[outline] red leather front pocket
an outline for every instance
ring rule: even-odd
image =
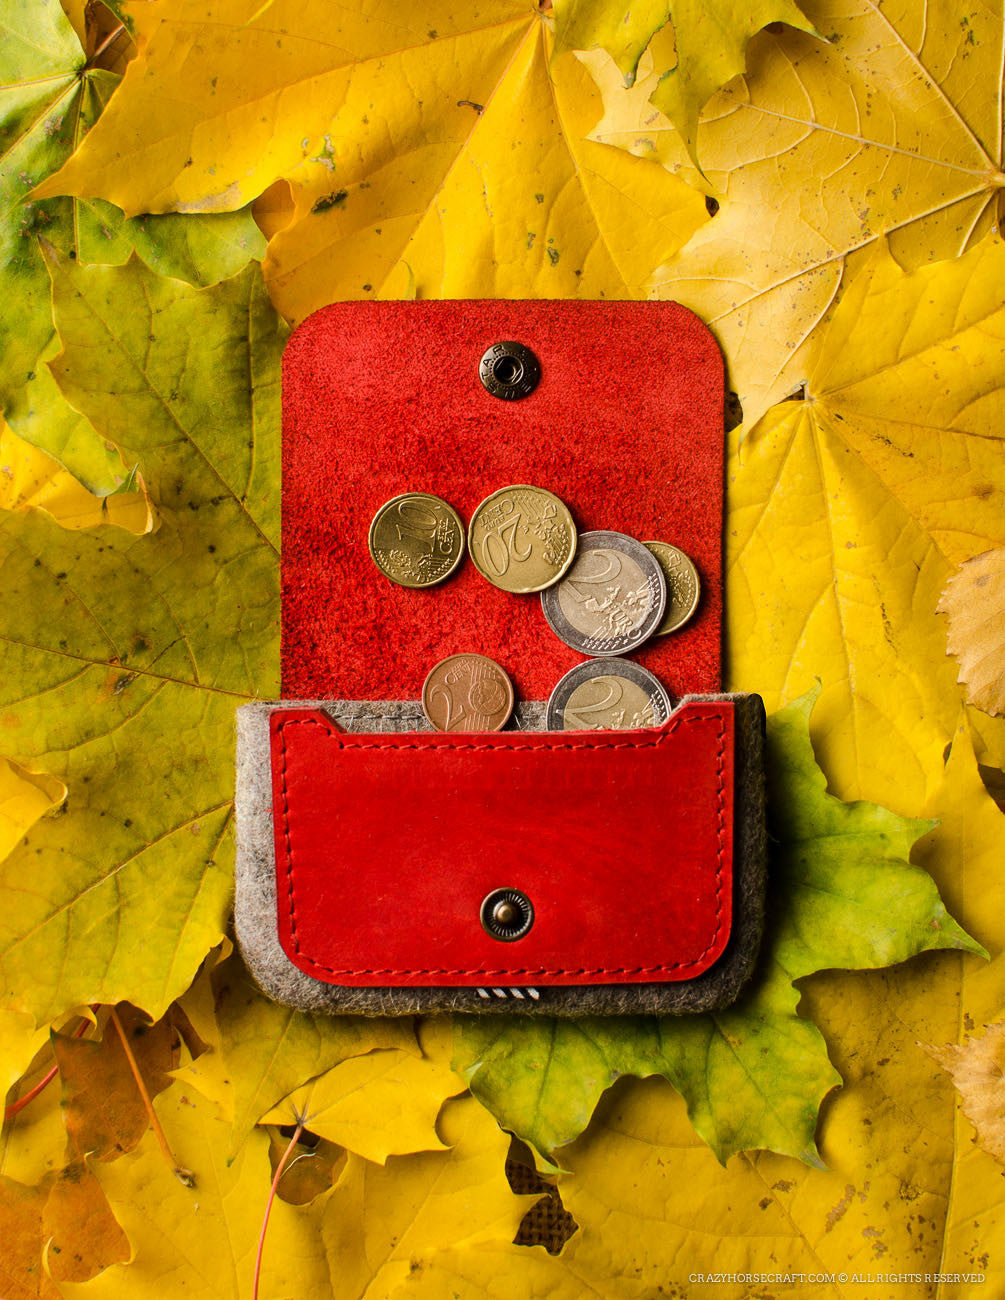
[[[699,975],[723,953],[731,928],[734,718],[732,701],[685,702],[661,728],[619,732],[361,735],[341,732],[321,709],[283,709],[270,719],[279,936],[285,953],[300,970],[326,982],[357,987],[603,984],[679,980]],[[534,923],[524,938],[504,943],[485,932],[478,917],[483,898],[499,887],[521,890],[533,903]]]

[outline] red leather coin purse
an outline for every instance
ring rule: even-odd
[[[283,700],[239,709],[237,933],[248,964],[266,992],[296,1007],[381,1014],[524,1009],[566,1015],[699,1010],[726,1004],[736,996],[757,955],[763,892],[763,711],[759,698],[720,693],[723,368],[713,337],[697,317],[673,303],[399,302],[333,304],[299,326],[286,351],[283,380]],[[553,636],[535,596],[513,596],[488,584],[469,562],[438,586],[415,591],[390,583],[373,564],[366,545],[370,521],[383,502],[408,490],[440,495],[466,519],[487,494],[511,482],[540,485],[565,500],[581,530],[608,529],[679,545],[695,562],[703,586],[698,613],[684,629],[648,642],[636,655],[680,701],[664,725],[632,731],[544,731],[544,703],[558,679],[582,658]],[[486,654],[508,670],[521,701],[510,729],[491,733],[432,733],[417,702],[425,675],[438,660],[462,650]],[[540,365],[540,381],[517,400],[500,400],[480,382],[479,361],[492,344],[512,339],[532,350]],[[482,925],[483,901],[509,889],[530,903],[533,923],[515,938]]]

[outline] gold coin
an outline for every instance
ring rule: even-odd
[[[368,540],[370,554],[378,569],[391,581],[409,588],[426,588],[444,580],[459,566],[464,553],[464,530],[462,521],[454,509],[440,498],[424,493],[406,493],[394,497],[381,506],[370,525]]]
[[[687,555],[678,548],[667,543],[658,541],[648,541],[643,543],[659,562],[666,582],[667,594],[666,608],[663,620],[653,635],[663,635],[678,629],[688,622],[696,610],[700,595],[700,580],[696,567]]]
[[[454,732],[496,731],[502,728],[511,715],[514,705],[514,690],[508,675],[496,662],[479,654],[465,653],[451,656],[437,664],[425,678],[421,698],[423,712],[430,723],[437,731]]]
[[[575,557],[577,541],[576,528],[569,510],[561,500],[549,491],[521,483],[502,488],[483,500],[472,515],[468,532],[468,548],[476,568],[492,584],[511,593],[539,592],[555,583],[565,574]]]

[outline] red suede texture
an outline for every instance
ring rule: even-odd
[[[271,717],[278,916],[282,947],[295,966],[318,979],[343,985],[549,985],[682,980],[700,974],[723,952],[731,925],[733,792],[733,707],[727,700],[684,704],[662,728],[619,732],[454,734],[420,733],[365,735],[342,733],[321,710],[278,710]],[[479,920],[480,903],[493,889],[507,887],[523,890],[535,906],[535,922],[526,936],[508,944],[485,934]]]
[[[467,650],[487,654],[506,668],[523,698],[546,699],[559,678],[582,658],[552,635],[535,596],[512,596],[489,585],[467,558],[458,574],[430,590],[407,590],[384,579],[369,557],[366,537],[373,514],[386,499],[412,489],[449,500],[466,522],[480,500],[503,485],[525,482],[551,489],[568,504],[580,529],[612,529],[676,544],[691,556],[700,572],[703,593],[697,615],[683,631],[653,640],[634,657],[659,675],[673,695],[719,690],[722,591],[723,365],[712,334],[691,312],[671,302],[495,302],[335,303],[302,323],[286,349],[283,376],[283,616],[282,691],[286,698],[416,699],[428,669],[448,654]],[[537,354],[542,366],[541,384],[524,400],[506,403],[484,391],[477,365],[486,347],[505,338],[523,342]]]

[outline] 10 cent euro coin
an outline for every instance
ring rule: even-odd
[[[561,499],[544,489],[524,484],[506,486],[485,498],[474,511],[468,528],[468,548],[475,567],[493,585],[511,593],[538,593],[558,581],[568,570],[576,554],[577,532],[570,512]]]
[[[554,688],[547,707],[547,728],[552,731],[569,730],[632,729],[660,725],[668,719],[673,707],[669,694],[655,675],[632,661],[614,658],[581,663],[568,672]]]
[[[465,544],[463,523],[456,512],[447,502],[431,494],[411,492],[395,496],[380,507],[370,526],[368,540],[370,554],[378,569],[391,581],[409,588],[426,588],[442,581],[457,569],[463,557]]]
[[[578,652],[593,657],[619,656],[632,651],[653,635],[663,619],[667,595],[666,583],[659,563],[643,544],[625,534],[602,530],[582,534],[575,561],[562,581],[542,593],[542,607],[549,626],[563,642]]]
[[[421,700],[423,712],[434,729],[444,732],[500,731],[510,717],[514,706],[514,690],[508,674],[496,663],[487,657],[472,652],[452,655],[438,663],[427,675],[422,689]]]
[[[700,579],[693,561],[677,547],[663,541],[647,541],[642,544],[655,556],[663,572],[667,588],[667,599],[664,617],[654,635],[661,636],[677,630],[688,622],[697,608],[700,594]]]

